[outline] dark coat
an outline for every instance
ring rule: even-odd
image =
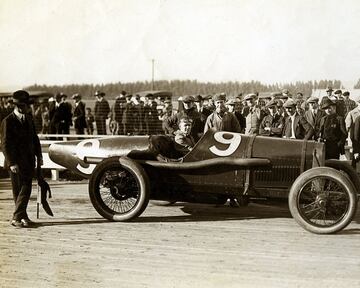
[[[277,114],[276,113],[273,117],[270,113],[263,118],[263,119],[260,125],[259,130],[259,135],[266,136],[276,137],[280,137],[282,136],[282,132],[284,125],[284,119],[281,115]],[[271,129],[269,130],[264,129],[267,127]]]
[[[75,107],[73,115],[75,119],[74,120],[74,128],[77,129],[82,129],[86,128],[87,124],[86,126],[85,109],[85,105],[81,100],[76,107],[76,104]]]
[[[94,114],[95,120],[103,120],[107,119],[110,112],[110,108],[109,104],[107,100],[103,99],[102,101],[96,101],[94,110]]]
[[[324,141],[327,155],[326,158],[337,158],[336,156],[332,157],[328,155],[345,154],[344,148],[347,136],[347,134],[345,126],[345,122],[343,117],[336,114],[331,115],[327,115],[322,118],[320,124],[320,136]]]
[[[310,124],[314,131],[313,139],[316,140],[319,138],[320,128],[320,124],[321,118],[325,116],[326,114],[323,110],[319,109],[318,110],[315,117],[314,116],[312,112],[313,111],[307,110],[304,115],[304,116],[307,122]]]
[[[56,133],[59,131],[60,125],[64,127],[68,127],[72,124],[72,119],[71,104],[62,102],[57,108],[56,103],[57,102],[52,102],[49,107],[49,111],[50,127],[52,133]]]
[[[313,135],[314,131],[310,124],[308,123],[304,117],[296,113],[294,121],[295,131],[295,138],[298,139],[303,139],[310,140]],[[286,117],[283,131],[282,135],[286,138],[290,138],[292,133],[292,128],[291,117],[289,116],[287,117]]]
[[[1,123],[1,138],[2,148],[5,158],[5,167],[8,168],[16,164],[19,166],[19,173],[26,176],[32,176],[35,168],[35,156],[40,159],[42,158],[40,142],[35,130],[34,122],[31,115],[26,115],[24,124],[23,125],[14,113],[10,113]]]

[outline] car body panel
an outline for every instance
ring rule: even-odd
[[[260,167],[238,167],[224,164],[216,166],[202,167],[198,169],[166,169],[167,164],[163,162],[162,169],[148,164],[144,166],[151,180],[156,183],[157,189],[161,195],[155,198],[165,197],[169,190],[197,192],[220,192],[226,194],[245,194],[261,196],[259,192],[264,195],[278,197],[286,197],[286,192],[301,172],[316,166],[324,166],[324,144],[313,141],[295,140],[257,136],[249,136],[238,133],[226,132],[217,132],[210,129],[198,142],[192,150],[183,159],[182,163],[189,165],[202,161],[212,159],[270,159],[271,167],[265,165]],[[120,136],[111,138],[91,139],[57,143],[50,146],[50,158],[55,162],[89,179],[98,161],[114,156],[127,156],[131,150],[144,150],[148,148],[148,136]]]

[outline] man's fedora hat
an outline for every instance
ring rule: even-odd
[[[18,90],[13,93],[13,102],[15,105],[18,104],[33,104],[33,102],[30,98],[30,96],[28,92],[24,90]]]
[[[325,98],[322,104],[321,105],[321,109],[325,109],[329,107],[329,106],[333,106],[337,104],[328,98]]]
[[[72,99],[81,99],[81,95],[78,93],[72,95]]]
[[[98,90],[94,93],[94,96],[100,96],[104,97],[105,95],[105,93]]]

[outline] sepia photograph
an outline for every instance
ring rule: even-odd
[[[360,287],[360,213],[357,209],[360,191],[360,2],[355,0],[17,0],[0,0],[0,239],[0,287],[18,288],[29,287],[167,287],[171,288],[204,287],[285,287]]]

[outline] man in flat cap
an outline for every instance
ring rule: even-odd
[[[321,119],[320,124],[320,133],[319,137],[325,144],[325,159],[339,159],[340,155],[345,153],[344,148],[347,136],[347,134],[345,126],[345,122],[343,117],[336,114],[336,103],[326,98],[321,107],[325,111],[326,115]]]
[[[245,134],[248,135],[255,135],[259,134],[259,130],[260,124],[265,115],[264,111],[257,107],[255,102],[256,96],[256,94],[252,93],[247,95],[246,95],[244,99],[248,108],[246,112],[248,113],[244,114],[246,121]]]
[[[109,115],[110,111],[110,106],[107,100],[104,99],[105,93],[100,91],[97,91],[93,94],[96,98],[94,113],[96,125],[97,133],[99,135],[105,135],[107,134],[106,125],[106,121]]]
[[[181,101],[183,105],[183,110],[178,112],[172,116],[168,118],[166,122],[164,122],[164,126],[172,135],[179,127],[180,119],[184,117],[189,117],[192,121],[191,135],[194,139],[197,142],[202,135],[203,129],[203,124],[201,120],[201,114],[198,112],[194,103],[194,97],[190,95],[185,95],[187,96],[183,96]]]
[[[344,91],[343,94],[344,101],[345,107],[345,119],[347,115],[351,110],[352,110],[356,108],[357,106],[356,102],[354,100],[350,99],[350,92],[348,91]]]
[[[325,116],[325,112],[319,108],[319,98],[318,98],[314,96],[309,97],[306,102],[307,102],[309,106],[309,110],[305,111],[304,116],[307,121],[311,126],[313,128],[314,132],[312,139],[317,140],[319,136],[320,130],[320,122],[321,118]]]
[[[4,119],[1,124],[1,138],[2,148],[5,158],[5,167],[10,170],[10,174],[15,205],[15,209],[11,223],[14,227],[21,228],[28,227],[32,224],[26,212],[31,193],[32,183],[32,178],[34,174],[35,164],[42,166],[42,156],[40,142],[35,130],[34,122],[31,115],[29,106],[31,103],[28,92],[23,90],[19,90],[13,93],[13,101],[15,105],[14,111]]]
[[[332,98],[334,96],[332,94],[334,90],[333,89],[332,87],[328,86],[326,90],[327,96],[328,98]]]
[[[303,116],[299,115],[296,111],[296,102],[290,99],[285,102],[283,106],[288,116],[285,121],[283,132],[283,138],[296,139],[304,139],[309,140],[313,135],[313,130],[310,124],[306,120]]]
[[[283,117],[278,113],[277,112],[277,105],[279,100],[272,99],[268,104],[267,102],[266,108],[268,109],[269,113],[263,119],[260,125],[259,130],[259,134],[263,136],[280,137],[282,136],[282,132],[284,125],[284,117]]]
[[[73,115],[73,119],[75,131],[75,133],[79,135],[83,135],[86,127],[85,107],[85,103],[81,101],[81,96],[78,92],[72,96],[72,100],[73,99],[75,104],[73,105],[75,106]]]
[[[340,90],[336,90],[334,94],[335,96],[335,98],[334,99],[330,98],[328,98],[332,100],[332,101],[336,103],[336,114],[345,118],[346,114],[346,108],[343,96],[342,95],[342,90],[338,89]]]
[[[204,102],[204,98],[200,95],[196,95],[194,98],[194,102],[196,106],[197,111],[201,114],[201,119],[204,125],[205,125],[206,120],[208,116],[212,113],[212,111],[206,107],[205,108],[203,104]]]
[[[204,129],[204,134],[210,129],[214,129],[217,131],[221,131],[236,132],[241,133],[241,127],[236,117],[233,113],[228,112],[225,105],[226,99],[225,95],[220,94],[214,96],[215,111],[209,115],[206,121]]]
[[[226,102],[226,107],[228,111],[229,112],[234,114],[238,121],[240,125],[241,129],[241,133],[243,133],[245,132],[246,120],[242,113],[241,112],[243,107],[240,105],[242,105],[241,101],[237,98],[233,99],[231,99]]]

